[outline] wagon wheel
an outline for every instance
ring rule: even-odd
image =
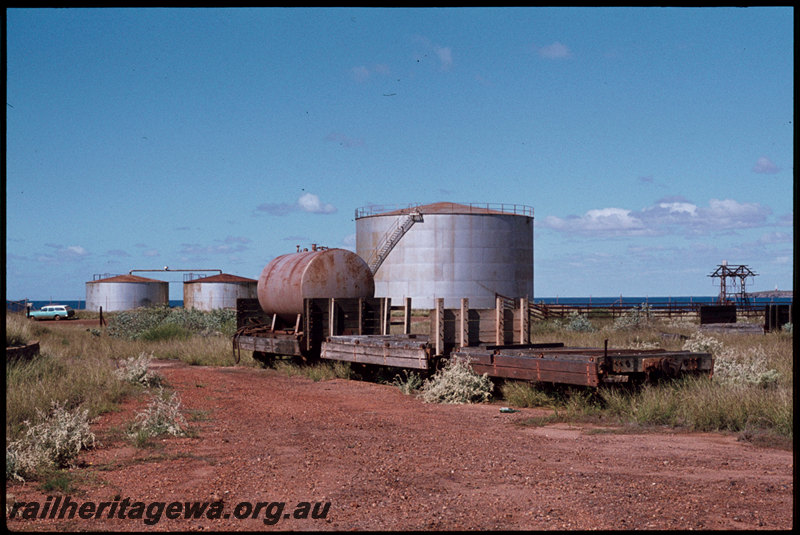
[[[59,315],[55,315],[54,318],[54,320],[59,321],[57,320],[61,320],[61,316]]]
[[[272,367],[276,354],[272,353],[257,351],[253,351],[252,358],[258,362],[264,367]]]

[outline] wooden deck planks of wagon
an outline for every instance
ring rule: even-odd
[[[578,348],[556,347],[549,343],[537,348],[535,343],[515,348],[511,346],[495,347],[461,347],[451,356],[468,360],[470,366],[475,372],[493,377],[520,380],[578,385],[595,387],[605,383],[649,382],[661,378],[675,378],[688,374],[712,376],[713,372],[713,357],[709,354],[684,351],[649,350],[611,350],[600,348]]]
[[[239,362],[241,350],[253,351],[253,358],[266,364],[280,356],[299,357],[308,360],[317,360],[321,355],[321,346],[329,336],[350,335],[362,336],[371,335],[377,336],[388,333],[390,326],[391,302],[389,298],[305,298],[303,313],[291,318],[265,314],[262,310],[257,299],[239,298],[237,302],[237,331],[233,338],[233,352],[235,361]]]
[[[429,370],[431,362],[432,349],[427,336],[410,334],[394,335],[331,336],[322,344],[321,355],[322,359],[345,361],[355,363],[369,364],[421,370]]]

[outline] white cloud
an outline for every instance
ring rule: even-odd
[[[297,200],[298,204],[303,211],[311,213],[322,213],[326,214],[335,213],[337,210],[332,204],[322,203],[318,196],[311,193],[305,193]]]
[[[299,211],[310,213],[327,214],[337,213],[336,207],[328,203],[323,203],[317,195],[310,193],[305,193],[299,197],[295,204],[283,203],[264,203],[256,207],[256,212],[265,212],[268,214],[276,216],[284,216]],[[246,238],[236,237],[227,237],[225,243],[240,243],[244,244],[250,242]]]
[[[368,68],[364,66],[358,66],[351,68],[351,74],[354,79],[359,83],[364,82],[370,77],[370,72]]]
[[[702,217],[710,226],[730,228],[747,228],[757,226],[764,223],[771,210],[756,203],[740,203],[731,199],[718,200],[712,198],[709,202],[709,208],[702,210]]]
[[[368,67],[363,65],[355,66],[350,69],[350,74],[355,81],[359,83],[363,83],[370,79],[374,74],[383,76],[387,76],[391,75],[391,70],[387,64],[376,64],[371,67]]]
[[[629,210],[618,208],[591,209],[582,216],[569,216],[563,219],[555,216],[547,216],[544,221],[544,226],[567,233],[588,234],[619,235],[636,235],[648,232],[641,220]]]
[[[453,61],[452,56],[452,51],[450,47],[436,47],[435,51],[441,63],[441,67],[445,70],[449,70],[452,65]]]
[[[669,203],[659,203],[657,207],[667,209],[671,213],[686,213],[690,215],[695,215],[697,211],[697,206],[693,204],[686,202],[673,202]]]
[[[47,243],[46,246],[55,250],[53,254],[43,254],[38,257],[40,261],[68,260],[79,260],[90,255],[90,254],[84,247],[77,245],[73,245],[65,246],[57,244]]]
[[[753,228],[766,224],[770,209],[757,203],[741,203],[732,199],[710,199],[708,207],[701,207],[680,198],[662,200],[651,206],[635,211],[619,208],[606,208],[589,210],[582,216],[571,215],[563,218],[554,216],[545,217],[542,223],[543,227],[570,234],[598,236],[651,236],[690,231],[694,233],[705,233],[733,229]]]
[[[74,246],[69,246],[65,248],[64,252],[71,256],[75,256],[80,257],[85,256],[89,253],[86,249],[81,246],[77,246],[73,245]]]
[[[342,243],[345,247],[354,249],[356,245],[356,234],[349,234],[343,238]]]
[[[772,161],[767,158],[762,156],[757,161],[753,168],[752,167],[753,172],[760,174],[777,174],[780,170]]]
[[[538,49],[539,56],[549,59],[562,59],[570,57],[571,53],[568,47],[558,41],[551,44]]]

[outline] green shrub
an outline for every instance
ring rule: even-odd
[[[518,407],[553,407],[556,401],[552,396],[542,390],[537,388],[529,383],[516,381],[511,381],[503,384],[500,390],[503,397],[509,404]]]
[[[472,370],[467,361],[453,357],[448,362],[446,366],[423,383],[421,390],[421,397],[425,402],[450,403],[467,403],[484,402],[490,400],[493,384],[489,379],[487,374],[479,375]]]
[[[169,307],[143,307],[131,310],[123,311],[116,313],[108,320],[107,334],[112,337],[125,338],[134,340],[139,338],[142,333],[160,325],[165,318],[169,315],[170,311]]]
[[[193,334],[184,327],[180,325],[172,323],[165,323],[150,328],[139,334],[138,338],[142,340],[149,341],[185,340],[186,340]]]
[[[594,327],[589,320],[587,315],[580,314],[576,311],[572,311],[567,318],[567,323],[565,328],[570,331],[579,332],[590,332],[594,331]]]
[[[404,394],[409,395],[419,390],[423,384],[423,379],[418,373],[411,371],[403,370],[403,375],[396,374],[392,382],[392,385],[398,387]]]
[[[625,315],[618,318],[614,321],[613,328],[615,330],[624,330],[641,328],[646,326],[650,323],[652,316],[651,307],[646,304],[641,304],[641,305],[630,310]]]
[[[110,336],[135,340],[142,339],[151,341],[168,339],[176,337],[186,338],[190,334],[232,336],[236,329],[236,314],[234,310],[222,309],[207,311],[191,309],[160,307],[144,307],[131,310],[119,312],[110,319],[107,331]]]

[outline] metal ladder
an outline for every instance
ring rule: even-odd
[[[378,247],[372,253],[368,262],[368,265],[374,275],[392,250],[413,225],[417,222],[423,222],[422,212],[415,211],[405,216],[398,218],[394,225],[385,233]]]

